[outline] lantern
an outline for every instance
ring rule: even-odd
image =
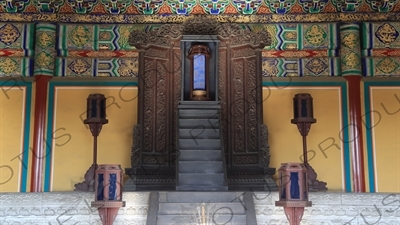
[[[96,178],[95,189],[95,201],[91,205],[98,208],[100,217],[103,225],[112,225],[118,213],[119,208],[125,206],[125,202],[122,199],[122,170],[120,165],[109,164],[107,165],[99,165],[95,173]]]
[[[311,128],[311,124],[316,123],[316,119],[314,118],[313,111],[313,99],[310,94],[306,93],[299,93],[294,96],[293,101],[293,111],[294,117],[291,121],[292,124],[296,124],[299,131],[302,137],[303,147],[303,158],[304,166],[308,169],[308,174],[309,188],[313,190],[318,190],[325,191],[327,190],[326,186],[326,182],[318,181],[317,178],[317,174],[310,164],[308,163],[307,150],[307,143],[306,138]]]
[[[208,46],[204,45],[194,45],[190,48],[188,57],[191,61],[191,68],[190,85],[191,83],[190,92],[190,100],[209,100],[209,60],[211,56]]]
[[[94,94],[90,94],[87,99],[87,117],[84,121],[84,124],[88,124],[91,132],[94,138],[93,155],[93,160],[94,170],[96,170],[97,164],[97,138],[102,128],[103,124],[107,124],[108,120],[106,118],[106,99],[104,95],[102,94],[96,93]]]
[[[307,168],[303,164],[299,163],[282,163],[278,171],[279,173],[279,201],[274,202],[276,206],[283,206],[286,215],[291,225],[299,225],[303,215],[304,211],[304,207],[308,207],[313,204],[308,200],[308,189]]]

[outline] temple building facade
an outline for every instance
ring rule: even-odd
[[[123,173],[121,188],[125,204],[113,224],[287,224],[283,209],[273,205],[280,197],[277,191],[282,187],[278,171],[282,163],[294,162],[305,163],[308,169],[310,198],[314,205],[305,211],[302,224],[400,224],[400,0],[323,0],[319,1],[303,0],[179,0],[101,0],[49,0],[0,0],[0,224],[65,224],[101,224],[99,213],[88,205],[94,198],[94,175],[97,165],[111,164],[120,166]],[[244,202],[246,210],[237,213],[225,222],[209,223],[189,222],[168,217],[163,205],[169,202],[189,204],[191,198],[203,204],[208,202],[195,194],[205,192],[212,198],[226,195],[225,202]]]

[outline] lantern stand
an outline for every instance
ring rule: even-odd
[[[312,207],[312,202],[308,200],[308,189],[307,168],[303,164],[299,163],[282,163],[278,171],[280,184],[279,187],[279,201],[275,201],[275,206],[279,206],[284,207],[285,214],[290,224],[291,225],[300,225],[300,222],[304,213],[304,207]]]
[[[106,97],[102,94],[97,93],[93,94],[90,94],[87,99],[87,117],[84,121],[84,124],[88,124],[91,132],[94,139],[93,144],[93,163],[86,173],[85,176],[85,180],[81,183],[75,184],[75,190],[82,191],[94,191],[95,176],[95,172],[97,168],[97,138],[101,131],[103,124],[107,124],[109,122],[106,118]]]
[[[99,165],[97,170],[95,172],[96,179],[95,188],[95,201],[91,203],[91,207],[95,207],[98,208],[99,214],[103,225],[112,225],[116,218],[120,207],[125,207],[125,201],[122,201],[122,170],[120,165],[107,164],[105,165]]]
[[[307,143],[306,138],[308,134],[311,127],[311,124],[316,123],[316,119],[313,116],[313,99],[310,94],[306,93],[300,93],[295,95],[293,99],[293,103],[294,117],[291,121],[292,124],[296,124],[301,135],[302,135],[303,149],[303,157],[304,165],[307,169],[308,173],[308,179],[309,187],[310,191],[327,191],[326,182],[319,181],[315,178],[317,178],[317,174],[308,162],[307,153]]]

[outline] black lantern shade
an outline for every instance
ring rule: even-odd
[[[293,99],[293,105],[294,117],[291,121],[292,124],[305,123],[316,123],[316,120],[313,115],[313,99],[310,94],[306,93],[299,93],[298,95],[297,93]]]
[[[85,124],[96,123],[106,124],[109,122],[106,118],[106,99],[104,95],[102,94],[96,93],[94,94],[90,94],[87,99],[87,117],[84,121]]]

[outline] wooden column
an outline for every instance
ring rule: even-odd
[[[341,24],[340,29],[341,47],[340,51],[342,76],[346,78],[348,85],[349,113],[349,121],[350,135],[347,140],[344,137],[344,142],[349,142],[351,146],[353,183],[353,192],[366,192],[365,183],[364,158],[362,123],[360,84],[362,76],[361,63],[360,32],[360,28],[359,24]]]
[[[35,60],[34,70],[35,84],[36,85],[35,92],[34,126],[33,137],[33,150],[30,190],[32,192],[43,192],[43,169],[45,157],[45,145],[46,119],[46,115],[48,91],[48,84],[54,73],[54,62],[56,54],[55,47],[56,29],[56,25],[50,24],[36,24],[36,26]]]

